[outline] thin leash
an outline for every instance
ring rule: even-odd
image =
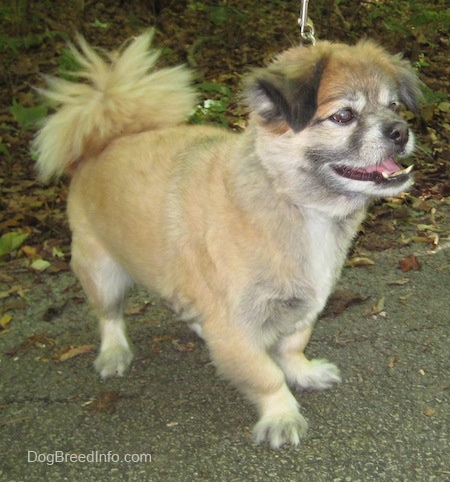
[[[308,8],[309,0],[302,0],[302,4],[299,18],[298,19],[298,24],[300,28],[301,42],[302,45],[315,45],[316,43],[314,26],[312,20],[308,16]]]

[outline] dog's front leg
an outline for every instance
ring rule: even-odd
[[[275,357],[283,371],[288,383],[295,388],[301,390],[323,390],[328,389],[341,381],[340,372],[336,365],[324,359],[318,359],[308,360],[304,354],[304,350],[310,338],[313,328],[309,326],[299,330],[294,333],[283,338],[278,344]]]
[[[245,330],[231,323],[225,321],[218,326],[215,322],[213,329],[208,329],[208,323],[205,324],[203,334],[211,353],[212,358],[219,371],[244,393],[249,400],[254,403],[260,413],[260,418],[253,430],[253,436],[256,443],[260,443],[267,440],[273,448],[277,448],[286,443],[298,445],[301,438],[306,434],[307,422],[299,412],[297,401],[287,386],[283,372],[267,352],[265,348]]]

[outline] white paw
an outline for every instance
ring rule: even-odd
[[[118,345],[102,351],[97,358],[94,363],[95,368],[99,373],[102,378],[105,378],[113,376],[122,376],[129,366],[133,358],[133,354],[129,347],[125,347],[121,345]]]
[[[314,359],[301,364],[301,369],[296,373],[295,378],[290,380],[297,388],[305,390],[326,390],[341,382],[340,371],[336,365],[324,359]]]
[[[259,444],[267,440],[273,449],[278,448],[284,444],[289,444],[297,446],[302,438],[306,435],[308,425],[306,420],[299,412],[267,416],[263,416],[254,427],[253,432],[253,436],[255,443]]]

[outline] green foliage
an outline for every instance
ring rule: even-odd
[[[106,29],[110,26],[109,25],[108,23],[104,23],[97,19],[95,21],[91,23],[91,26],[95,28]]]
[[[11,153],[7,146],[0,140],[0,154],[1,154],[9,161],[11,161],[12,157]]]
[[[426,59],[425,56],[425,54],[421,53],[420,52],[418,60],[415,62],[414,63],[414,67],[419,70],[420,68],[427,67],[430,65]]]
[[[58,31],[47,31],[41,34],[31,33],[23,37],[19,38],[13,38],[7,35],[0,35],[0,51],[9,51],[15,54],[18,54],[20,49],[29,50],[44,43],[47,40],[52,40],[59,37],[66,38],[66,34],[62,32]]]
[[[403,0],[399,0],[395,2],[376,1],[372,2],[362,2],[362,8],[357,9],[358,15],[353,18],[354,21],[366,27],[374,29],[382,28],[407,38],[412,36],[414,29],[416,33],[420,30],[426,38],[428,29],[434,33],[441,28],[446,33],[450,24],[450,10],[447,6],[445,0],[437,0],[434,2],[426,2],[422,0],[413,1]],[[344,5],[350,2],[339,1],[338,4]],[[435,36],[430,34],[430,39]]]
[[[225,112],[228,110],[229,102],[232,96],[232,92],[228,87],[214,83],[207,82],[196,85],[198,89],[208,94],[215,94],[215,99],[206,98],[202,103],[197,105],[190,119],[191,122],[195,124],[214,123],[219,124],[225,127],[228,126],[228,122],[225,116]]]
[[[0,237],[0,260],[7,255],[12,253],[18,249],[28,237],[30,233],[28,232],[11,232],[5,234]]]
[[[448,29],[450,22],[450,7],[444,10],[436,11],[427,10],[428,4],[422,5],[418,1],[413,7],[413,14],[409,21],[412,26],[416,28],[424,27],[431,28],[443,27]]]
[[[77,81],[77,78],[73,74],[78,71],[79,71],[81,67],[77,61],[74,57],[70,49],[66,47],[63,49],[58,68],[58,75],[63,78],[70,81]]]
[[[199,11],[203,11],[207,13],[211,21],[216,25],[220,25],[230,20],[241,22],[245,20],[247,16],[236,8],[232,6],[225,4],[217,6],[208,6],[204,3],[199,1],[190,2],[188,6],[189,10]]]
[[[9,109],[15,120],[23,130],[36,129],[40,120],[44,118],[47,114],[48,110],[45,106],[24,107],[15,100],[17,99],[13,99],[13,104]]]
[[[426,105],[428,105],[443,102],[448,100],[448,93],[443,93],[438,91],[434,91],[425,85],[422,86],[423,100]]]

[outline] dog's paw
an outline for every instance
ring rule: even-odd
[[[105,378],[113,376],[122,376],[129,366],[133,358],[133,353],[128,347],[120,346],[111,347],[101,352],[94,363],[95,368],[99,373],[102,378]]]
[[[296,446],[300,443],[300,439],[306,435],[308,425],[306,420],[299,412],[293,413],[265,416],[260,419],[253,429],[253,438],[255,443],[259,444],[265,441],[269,442],[271,448],[275,449],[285,444]]]
[[[296,387],[301,390],[326,390],[341,382],[340,371],[336,365],[324,359],[313,359],[304,364],[302,363],[301,369],[297,372],[294,380],[291,380]]]

